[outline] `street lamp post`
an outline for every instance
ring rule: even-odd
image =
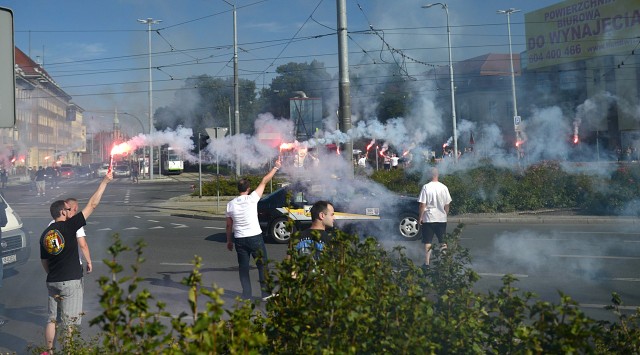
[[[160,23],[163,20],[155,20],[151,18],[148,18],[144,20],[138,19],[137,22],[148,25],[148,49],[149,83],[148,97],[149,111],[148,113],[149,117],[149,134],[152,135],[153,125],[153,115],[152,86],[152,77],[151,54],[151,25]],[[150,143],[149,148],[149,177],[151,181],[153,178],[153,147]]]
[[[456,116],[455,93],[454,79],[453,68],[452,53],[451,38],[449,20],[449,13],[447,3],[436,3],[429,4],[421,6],[424,8],[429,8],[436,5],[440,5],[444,9],[446,14],[447,32],[448,46],[449,68],[451,99],[452,121],[453,130],[454,150],[454,158],[456,163],[458,160],[458,148],[457,139]]]
[[[145,129],[143,124],[139,117],[136,116],[136,115],[126,112],[122,112],[121,114],[130,116],[136,119],[140,125],[141,127],[141,133],[143,134],[145,133]],[[138,162],[138,174],[142,170],[140,165],[140,161],[139,158],[136,158]],[[145,149],[143,146],[142,150],[142,154],[143,158],[144,161],[145,152]],[[142,175],[144,179],[144,171],[142,171]]]
[[[517,101],[516,97],[515,76],[512,49],[511,33],[510,24],[510,15],[520,11],[514,8],[510,8],[506,10],[498,10],[497,14],[507,14],[508,33],[509,49],[510,65],[511,75],[512,97],[513,102],[514,122],[514,128],[517,136],[516,121],[515,122],[517,116],[518,118]]]
[[[239,86],[238,63],[238,57],[237,34],[237,23],[236,8],[235,4],[232,4],[226,0],[222,0],[233,8],[233,47],[234,53],[233,57],[234,65],[234,108],[235,130],[234,134],[237,135],[240,133],[239,110]],[[238,177],[241,173],[241,168],[239,157],[236,162],[236,174]]]

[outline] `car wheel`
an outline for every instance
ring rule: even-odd
[[[275,243],[284,244],[288,243],[291,236],[295,231],[295,226],[292,226],[289,221],[287,217],[279,217],[272,222],[269,229],[269,234]]]
[[[404,214],[401,218],[398,225],[400,235],[403,240],[417,240],[420,236],[420,224],[416,215],[408,214]]]

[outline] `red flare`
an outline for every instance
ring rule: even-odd
[[[375,142],[375,140],[372,140],[368,146],[367,144],[366,151],[368,152],[372,146]]]
[[[294,148],[295,146],[295,144],[293,143],[281,143],[279,149],[281,151],[286,150],[290,150]]]
[[[577,144],[579,143],[579,139],[578,135],[574,135],[573,138],[573,144]]]

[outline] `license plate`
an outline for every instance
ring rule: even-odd
[[[379,214],[379,208],[366,208],[366,213],[364,214],[371,216],[378,216]]]
[[[9,264],[17,261],[17,257],[14,253],[14,255],[10,255],[3,257],[2,256],[2,261],[3,265]]]

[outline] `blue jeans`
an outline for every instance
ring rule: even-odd
[[[267,259],[267,253],[262,234],[256,236],[243,238],[234,238],[235,245],[239,267],[239,275],[242,288],[242,299],[251,299],[252,295],[252,290],[249,273],[250,267],[250,257],[254,258],[258,270],[259,280],[263,297],[269,295],[266,289],[266,285],[264,272]]]

